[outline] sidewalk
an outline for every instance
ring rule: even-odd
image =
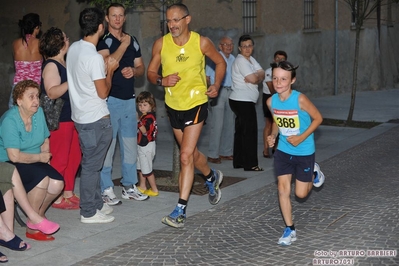
[[[177,202],[178,194],[169,192],[161,192],[159,197],[142,202],[123,200],[123,205],[114,207],[113,215],[117,218],[113,223],[101,225],[88,225],[80,223],[79,216],[79,211],[66,211],[51,209],[46,213],[50,219],[60,223],[61,229],[55,236],[56,240],[52,242],[42,243],[27,240],[32,246],[31,250],[23,252],[17,252],[4,249],[0,249],[9,259],[8,265],[71,265],[75,263],[82,265],[80,261],[93,256],[106,259],[102,253],[116,247],[121,250],[124,244],[138,241],[144,236],[152,236],[151,241],[155,241],[159,235],[158,242],[165,243],[165,247],[173,253],[179,244],[174,242],[168,247],[168,236],[172,236],[176,232],[163,225],[160,221],[163,216],[171,212]],[[315,134],[317,150],[316,158],[323,168],[325,161],[337,155],[392,129],[397,128],[398,124],[385,122],[395,119],[399,119],[399,89],[373,92],[358,92],[353,120],[384,122],[380,126],[370,129],[347,128],[326,126],[320,126]],[[266,191],[275,195],[275,187],[270,188],[275,180],[272,168],[272,159],[266,159],[261,156],[263,143],[262,134],[264,121],[260,111],[262,106],[258,105],[259,145],[258,152],[260,166],[264,168],[265,172],[246,172],[232,168],[231,162],[224,161],[219,165],[210,165],[223,171],[226,176],[246,177],[246,180],[235,184],[222,190],[223,194],[221,203],[215,207],[209,204],[206,196],[191,195],[188,207],[188,218],[187,225],[190,230],[200,230],[196,232],[201,234],[201,229],[195,221],[203,219],[212,214],[214,210],[226,209],[231,211],[225,215],[235,215],[233,210],[238,198],[243,197],[247,200],[266,200],[262,198],[250,199],[254,192],[258,196]],[[159,131],[159,137],[157,143],[157,155],[154,165],[154,169],[171,170],[172,160],[173,139],[167,118],[158,117]],[[325,118],[346,119],[349,108],[350,94],[320,98],[312,100]],[[207,148],[208,131],[205,127],[198,148],[206,154]],[[120,178],[120,160],[116,155],[113,177]],[[16,225],[15,233],[25,240],[25,229]],[[125,262],[117,265],[137,265],[126,258]],[[185,249],[195,249],[197,244],[190,242],[192,246],[186,246]],[[281,227],[281,217],[277,217],[277,225]],[[116,194],[120,195],[121,189],[115,186]],[[192,217],[206,210],[206,215]],[[113,262],[104,260],[103,265],[109,265]],[[147,245],[156,246],[156,242],[148,242]],[[278,205],[274,202],[270,202],[273,209]],[[233,231],[223,231],[228,236]],[[277,234],[282,232],[273,232],[273,238]],[[357,164],[355,160],[352,165],[356,168]],[[148,261],[147,265],[152,265],[152,261]],[[142,254],[147,254],[145,247]],[[317,194],[322,198],[323,192]],[[239,230],[239,222],[235,230]],[[396,152],[396,162],[399,157]],[[256,232],[246,232],[251,235]],[[242,253],[239,257],[246,257]],[[90,265],[87,261],[83,265]],[[197,257],[201,255],[195,253]]]

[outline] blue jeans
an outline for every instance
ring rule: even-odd
[[[75,126],[79,134],[79,138],[82,154],[80,182],[80,208],[81,206],[80,214],[86,218],[94,216],[96,213],[96,209],[101,210],[103,205],[100,186],[100,174],[106,154],[106,152],[110,144],[112,137],[112,132],[111,123],[109,118],[103,118],[95,122],[87,124],[83,124],[75,123]]]
[[[112,131],[112,141],[107,153],[101,173],[101,192],[110,187],[114,187],[112,180],[112,166],[116,143],[116,138],[118,137],[120,147],[122,170],[122,174],[123,178],[120,182],[125,186],[135,185],[138,181],[137,176],[137,115],[135,99],[123,100],[113,97],[109,97],[107,102],[111,117]]]
[[[212,101],[217,101],[216,105],[212,106],[212,103],[210,104],[209,113],[210,135],[208,157],[214,158],[218,158],[220,155],[225,156],[229,156],[233,155],[234,131],[234,118],[235,116],[229,105],[229,97],[231,93],[231,87],[221,87],[219,91],[219,95],[216,99],[212,99]]]

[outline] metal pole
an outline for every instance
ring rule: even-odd
[[[334,79],[334,95],[338,95],[338,0],[335,0],[335,60]]]

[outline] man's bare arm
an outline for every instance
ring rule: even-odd
[[[213,98],[217,96],[220,88],[220,86],[224,78],[226,71],[226,62],[217,50],[212,42],[209,38],[202,36],[201,37],[200,43],[201,49],[204,55],[205,55],[214,62],[215,66],[215,80],[214,84],[211,84],[208,89],[206,94],[210,97]]]
[[[214,62],[215,66],[215,80],[214,84],[220,86],[224,78],[226,70],[226,62],[217,50],[212,42],[209,38],[202,36],[201,37],[201,49],[204,55],[205,55]]]
[[[104,58],[105,60],[108,56],[112,56],[115,60],[117,60],[119,63],[122,58],[127,48],[130,44],[131,40],[132,37],[129,35],[124,33],[124,35],[121,40],[121,44],[114,53],[110,54],[109,50],[107,49],[99,50],[98,53],[100,53]]]
[[[100,98],[103,99],[107,98],[109,94],[111,88],[112,82],[112,78],[115,70],[119,65],[118,61],[111,57],[107,57],[107,64],[106,62],[107,70],[107,74],[105,79],[101,79],[97,80],[94,81],[97,93]]]
[[[135,58],[134,63],[134,75],[135,77],[139,77],[143,75],[144,75],[145,71],[145,65],[142,59],[142,57],[138,57],[140,58]]]
[[[147,78],[149,82],[153,84],[157,84],[157,80],[160,76],[159,77],[158,73],[161,63],[161,56],[162,42],[162,38],[160,38],[154,42],[152,50],[152,56],[148,66],[147,73]],[[165,83],[163,79],[162,81],[162,85],[166,86],[166,81]]]

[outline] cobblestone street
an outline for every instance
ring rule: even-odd
[[[357,250],[359,258],[352,255],[338,258],[350,259],[341,263],[360,265],[399,265],[399,257],[396,253],[399,246],[399,230],[398,226],[399,206],[399,161],[399,127],[395,127],[387,132],[327,160],[319,163],[326,177],[326,181],[322,188],[313,190],[309,198],[304,202],[293,201],[293,209],[294,219],[297,230],[298,240],[288,247],[281,247],[276,244],[283,231],[284,226],[278,205],[276,183],[272,184],[198,214],[191,216],[188,204],[188,217],[184,229],[178,230],[167,226],[157,231],[84,260],[75,265],[311,265],[318,262],[323,263],[331,262],[334,266],[340,261],[331,259],[329,251]],[[395,256],[373,258],[366,255],[369,250],[395,250]],[[329,261],[316,260],[324,259]]]

